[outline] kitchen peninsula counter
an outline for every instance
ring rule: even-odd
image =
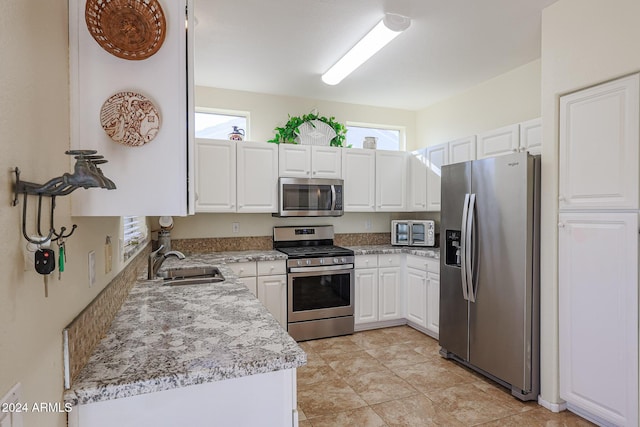
[[[82,405],[220,381],[297,368],[306,363],[306,354],[263,306],[236,277],[226,263],[256,260],[287,259],[284,254],[274,251],[194,254],[184,260],[167,259],[163,268],[209,265],[218,266],[226,280],[218,283],[178,286],[164,286],[161,280],[145,280],[140,278],[124,303],[106,335],[95,349],[89,361],[64,395],[65,402],[75,405]]]

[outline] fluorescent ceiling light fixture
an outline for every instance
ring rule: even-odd
[[[335,85],[339,83],[347,76],[365,62],[377,52],[385,46],[392,40],[409,27],[411,20],[407,17],[402,15],[391,13],[387,13],[383,19],[363,38],[324,74],[322,75],[322,79],[326,84]]]

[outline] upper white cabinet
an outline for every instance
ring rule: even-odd
[[[193,82],[192,77],[193,31],[186,32],[186,23],[193,18],[192,0],[161,1],[166,21],[166,35],[161,47],[154,55],[142,60],[128,60],[117,57],[103,49],[89,33],[85,19],[85,0],[69,0],[69,32],[71,149],[95,149],[109,161],[100,168],[118,187],[114,190],[92,189],[72,192],[72,216],[170,215],[184,216],[193,211],[193,168],[189,164],[193,159],[193,127],[191,121],[193,117]],[[103,104],[116,93],[129,91],[143,95],[155,105],[160,115],[160,128],[155,138],[141,146],[128,146],[113,141],[104,131],[100,122],[100,115]]]
[[[342,149],[342,161],[344,184],[344,212],[371,212],[375,211],[376,181],[376,150],[356,149]]]
[[[477,159],[487,158],[519,151],[520,146],[519,139],[519,125],[515,124],[486,132],[477,135]]]
[[[520,138],[519,137],[520,151],[526,151],[533,155],[540,155],[542,146],[542,123],[541,118],[537,118],[519,124]]]
[[[227,140],[197,139],[195,143],[196,169],[196,212],[236,212],[236,142]]]
[[[397,212],[405,211],[407,207],[407,173],[408,153],[401,151],[375,150],[375,157],[376,207],[376,211],[386,211]]]
[[[460,163],[476,159],[477,143],[475,135],[448,142],[449,155],[447,164]]]
[[[271,143],[249,142],[237,143],[237,212],[253,213],[262,212],[277,212],[278,206],[277,184],[278,180],[278,145]]]
[[[324,178],[342,178],[342,149],[338,147],[326,146],[316,146],[293,144],[279,144],[279,175],[283,177]]]
[[[564,96],[560,98],[559,173],[559,209],[568,210],[593,209],[638,209],[639,149],[639,79],[637,74]]]
[[[444,165],[449,163],[449,147],[447,143],[433,146],[427,147],[426,151],[427,167],[427,211],[439,211],[441,207],[441,167]]]
[[[408,167],[409,165],[409,180],[407,184],[409,192],[408,197],[408,211],[425,211],[427,202],[427,177],[426,154],[426,149],[421,150],[410,153]]]
[[[560,397],[568,402],[569,409],[582,411],[616,426],[638,426],[638,217],[638,213],[580,212],[581,213],[560,213],[558,238],[559,244],[559,343]]]

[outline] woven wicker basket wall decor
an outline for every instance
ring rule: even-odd
[[[163,10],[157,0],[87,0],[85,11],[85,19],[89,32],[101,47],[117,57],[130,60],[143,60],[155,54],[160,48],[164,41],[166,33],[166,22]]]

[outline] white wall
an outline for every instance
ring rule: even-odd
[[[544,401],[559,403],[558,355],[558,313],[557,306],[558,280],[557,276],[558,166],[558,99],[560,95],[640,70],[640,26],[637,21],[640,16],[640,2],[636,0],[617,0],[604,2],[600,0],[561,0],[544,10],[542,28],[542,106],[543,128],[542,170],[541,301],[541,326],[542,338],[541,347],[542,387],[541,394]]]
[[[22,403],[61,402],[63,389],[62,346],[62,330],[104,287],[122,267],[114,253],[114,268],[109,275],[104,273],[103,243],[109,234],[116,243],[120,225],[119,218],[71,218],[69,197],[58,197],[55,219],[56,226],[78,224],[78,229],[67,241],[68,262],[60,282],[54,274],[49,281],[49,298],[44,298],[43,279],[33,268],[24,269],[23,250],[26,243],[20,231],[22,199],[17,207],[11,207],[13,178],[12,169],[18,165],[24,180],[41,183],[71,170],[69,159],[63,152],[69,149],[68,24],[66,0],[3,0],[0,4],[0,128],[0,170],[4,171],[0,195],[0,233],[2,240],[0,295],[0,398],[17,382],[22,383]],[[26,413],[24,427],[66,426],[66,415],[55,413]],[[90,250],[96,251],[97,283],[91,289],[88,285],[87,255]],[[30,199],[28,229],[34,231],[34,199]]]
[[[415,127],[416,121],[415,112],[407,110],[384,108],[342,103],[300,98],[279,96],[198,86],[195,92],[195,106],[200,107],[230,109],[250,112],[250,141],[267,141],[274,137],[274,128],[286,124],[289,115],[296,116],[307,114],[315,108],[321,116],[334,116],[340,123],[353,122],[362,122],[406,127],[407,144],[412,144],[416,137]]]
[[[448,99],[433,105],[417,113],[417,139],[413,140],[414,144],[407,146],[408,151],[453,140],[508,125],[539,117],[541,93],[540,80],[541,65],[540,60],[536,60],[482,83]]]

